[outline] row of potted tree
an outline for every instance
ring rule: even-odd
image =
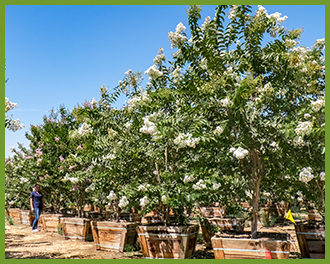
[[[83,207],[87,204],[94,204],[102,209],[109,204],[116,220],[120,220],[121,213],[139,212],[143,215],[154,210],[160,212],[164,226],[153,233],[169,232],[170,228],[186,226],[191,231],[182,231],[186,238],[197,231],[189,225],[189,216],[195,207],[206,206],[215,202],[226,207],[228,212],[234,214],[241,208],[241,203],[247,201],[251,204],[251,234],[253,239],[261,235],[257,231],[259,206],[262,201],[271,197],[278,201],[292,202],[298,199],[310,201],[324,218],[325,206],[325,78],[324,39],[317,40],[312,48],[298,46],[302,29],[289,30],[280,25],[287,19],[279,13],[270,14],[260,5],[254,15],[250,6],[217,6],[213,20],[208,16],[200,26],[201,6],[191,6],[188,12],[189,34],[182,22],[178,24],[175,31],[168,34],[173,49],[177,49],[168,63],[161,47],[151,67],[145,71],[150,81],[142,88],[143,81],[142,72],[127,71],[118,85],[111,91],[103,85],[100,89],[100,98],[77,106],[71,111],[61,107],[44,118],[43,124],[32,127],[26,136],[30,141],[30,149],[20,146],[13,157],[6,159],[6,203],[14,202],[17,206],[25,207],[33,183],[40,182],[45,193],[45,200],[53,212],[59,213],[64,209],[75,207],[79,217],[83,217]],[[123,109],[116,109],[112,105],[122,93],[129,99]],[[148,230],[141,227],[139,233],[146,234]],[[273,38],[265,44],[265,37]],[[182,253],[180,257],[189,256]],[[224,251],[220,250],[221,258]]]

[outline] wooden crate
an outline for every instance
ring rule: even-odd
[[[48,232],[58,232],[58,230],[60,227],[60,218],[64,216],[61,214],[44,214],[43,213],[41,221],[42,220],[44,230]],[[40,222],[40,219],[39,220]]]
[[[63,232],[63,236],[67,239],[76,239],[86,241],[93,241],[93,237],[91,227],[91,220],[86,218],[63,217],[62,218],[61,216],[60,221],[61,227]]]
[[[20,223],[23,224],[32,226],[33,221],[32,220],[32,214],[34,217],[34,213],[33,213],[29,210],[21,210],[20,215]]]
[[[310,220],[321,221],[322,219],[322,217],[317,210],[308,210],[307,213],[308,220]]]
[[[192,225],[190,226],[170,226],[166,228],[165,226],[138,226],[137,229],[139,243],[143,254],[144,258],[151,259],[160,258],[183,259],[190,258],[194,254],[196,245],[199,228],[199,225]]]
[[[123,252],[126,245],[134,246],[136,242],[137,238],[136,228],[138,225],[138,223],[121,222],[103,221],[91,221],[91,225],[94,242],[97,250],[105,250],[118,251]]]
[[[268,256],[273,259],[288,259],[290,252],[290,242],[287,241],[277,240],[241,238],[240,239],[232,238],[223,238],[214,236],[211,240],[214,252],[215,259],[264,259]]]
[[[212,219],[207,219],[210,223],[211,224],[218,227],[222,230],[232,230],[243,231],[245,222],[241,219],[231,218],[210,218]],[[205,245],[208,248],[212,248],[211,238],[214,236],[214,232],[212,230],[202,223],[200,223],[200,224]]]
[[[14,219],[15,224],[21,223],[20,222],[20,211],[22,211],[18,208],[10,208],[9,211],[9,216],[13,219]]]
[[[325,225],[311,226],[302,223],[298,223],[295,225],[295,229],[298,243],[302,257],[304,258],[325,259]]]

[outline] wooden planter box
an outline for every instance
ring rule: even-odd
[[[136,228],[139,223],[116,222],[108,221],[91,221],[91,225],[94,242],[97,250],[107,250],[118,251],[123,252],[126,245],[130,245],[134,246],[136,242],[137,238]]]
[[[21,210],[20,215],[20,223],[23,224],[24,224],[32,226],[33,221],[32,220],[32,216],[35,217],[34,214],[34,213],[29,210]]]
[[[302,223],[297,223],[295,226],[296,235],[302,257],[303,258],[325,259],[325,225],[321,224],[313,226]]]
[[[226,208],[225,206],[221,207],[217,206],[219,207],[201,207],[198,209],[204,217],[212,218],[217,217],[221,218],[225,217],[226,212]]]
[[[241,219],[231,218],[213,218],[211,219],[207,219],[211,224],[216,226],[220,228],[222,230],[230,230],[243,231],[245,222]],[[200,223],[202,231],[203,238],[205,243],[206,248],[212,248],[211,238],[213,237],[215,233],[212,230],[202,223]]]
[[[61,227],[63,232],[63,236],[67,239],[76,239],[84,241],[93,241],[93,237],[91,227],[91,220],[86,218],[63,217],[62,218],[61,216],[60,221]]]
[[[60,218],[64,216],[61,214],[43,214],[42,217],[42,219],[40,217],[39,221],[42,220],[43,226],[44,230],[50,232],[58,232],[58,229],[61,227],[60,222]]]
[[[267,238],[259,238],[255,239],[247,238],[231,238],[217,237],[217,235],[211,238],[215,259],[263,259],[267,258],[276,259],[288,259],[290,252],[290,242],[286,240],[279,240]]]
[[[322,217],[318,212],[317,210],[308,210],[307,212],[308,216],[308,220],[322,221]]]
[[[20,211],[22,211],[18,208],[10,208],[9,211],[9,216],[13,219],[14,219],[15,224],[21,223],[20,222]]]
[[[192,225],[190,226],[170,226],[166,228],[163,226],[138,226],[137,229],[139,243],[143,254],[144,258],[151,259],[160,258],[183,259],[190,258],[194,254],[196,245],[199,228],[199,225]]]

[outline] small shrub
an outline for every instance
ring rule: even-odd
[[[12,217],[8,216],[6,218],[9,224],[10,225],[14,225],[15,223],[15,221]]]

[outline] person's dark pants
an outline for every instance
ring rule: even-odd
[[[33,230],[37,229],[39,217],[40,217],[40,209],[38,208],[34,208],[35,217],[35,221],[34,219],[32,226],[32,230]]]

